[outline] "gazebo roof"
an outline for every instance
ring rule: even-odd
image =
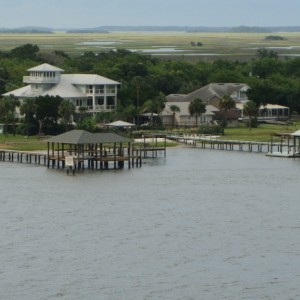
[[[127,138],[123,137],[114,133],[91,133],[87,131],[81,130],[72,130],[67,132],[53,137],[47,140],[47,142],[53,143],[70,144],[86,144],[109,143],[123,143],[131,142],[134,140]]]
[[[293,136],[300,137],[300,130],[298,130],[292,133],[291,132],[291,136]]]

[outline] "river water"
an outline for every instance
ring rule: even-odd
[[[16,300],[63,299],[123,299],[127,300],[144,299],[300,299],[300,214],[299,183],[300,159],[271,158],[261,154],[185,148],[173,148],[167,150],[167,157],[144,161],[142,168],[104,171],[86,171],[71,177],[59,170],[48,170],[44,167],[0,162],[0,299]]]

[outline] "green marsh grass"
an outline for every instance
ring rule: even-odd
[[[150,49],[153,47],[174,47],[180,49],[190,51],[179,53],[179,55],[190,53],[198,54],[213,53],[220,55],[220,58],[228,56],[232,56],[243,59],[248,56],[252,57],[255,55],[258,48],[269,47],[275,47],[300,46],[300,32],[286,33],[277,33],[287,39],[278,41],[269,41],[264,38],[269,34],[263,33],[208,33],[198,32],[194,33],[180,32],[119,32],[83,34],[79,33],[72,33],[56,32],[51,34],[0,34],[0,51],[7,51],[27,43],[36,44],[39,46],[41,52],[52,52],[56,50],[60,50],[72,55],[77,56],[87,51],[92,51],[96,52],[107,51],[114,48],[137,49]],[[86,45],[80,43],[87,42],[96,42],[98,41],[113,41],[119,43],[110,45]],[[296,53],[299,49],[279,49],[275,50],[282,54],[289,54]],[[191,46],[191,42],[201,42],[204,46]],[[169,53],[163,53],[171,56],[174,54],[171,50]]]

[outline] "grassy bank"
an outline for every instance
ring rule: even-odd
[[[296,131],[300,129],[300,124],[299,122],[292,125],[279,125],[261,124],[256,128],[252,128],[251,130],[243,124],[236,128],[225,128],[224,134],[218,138],[225,140],[257,141],[267,142],[271,142],[271,137],[279,133],[291,133]],[[45,138],[41,139],[35,136],[30,137],[26,137],[18,135],[15,136],[11,135],[6,135],[0,134],[0,149],[4,149],[24,151],[28,151],[47,150],[47,144]],[[187,134],[191,133],[191,129],[181,129],[176,131],[176,133]],[[167,147],[175,146],[177,144],[173,142],[167,142]],[[157,146],[162,147],[164,144],[164,142],[159,142]],[[197,134],[196,129],[193,129],[192,134]],[[274,137],[274,141],[278,140],[279,142],[280,138],[278,137]],[[147,143],[151,146],[155,146],[155,143]],[[136,144],[141,145],[144,143],[142,142]]]
[[[291,133],[299,129],[300,129],[300,123],[293,125],[277,125],[265,124],[261,124],[256,128],[252,128],[250,131],[249,128],[242,124],[237,128],[225,128],[224,135],[219,138],[224,139],[230,140],[253,141],[260,141],[269,142],[272,136],[279,133]]]
[[[29,151],[46,150],[47,148],[47,144],[44,140],[37,137],[36,136],[26,137],[18,135],[14,136],[10,134],[6,135],[0,134],[0,149],[16,150],[21,151]]]

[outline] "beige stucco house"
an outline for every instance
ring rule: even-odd
[[[174,124],[178,126],[197,126],[204,123],[212,122],[216,116],[216,112],[219,112],[219,102],[222,97],[226,95],[230,95],[236,102],[244,101],[248,100],[246,93],[250,86],[242,83],[212,83],[188,94],[171,94],[166,97],[166,103],[165,108],[161,114],[163,123],[166,127],[173,123],[172,122],[173,118],[173,114],[170,108],[173,104],[179,107],[180,111],[175,113],[175,120]],[[198,117],[198,124],[196,124],[196,118],[191,116],[188,107],[192,100],[200,98],[206,106],[206,112],[202,116]]]

